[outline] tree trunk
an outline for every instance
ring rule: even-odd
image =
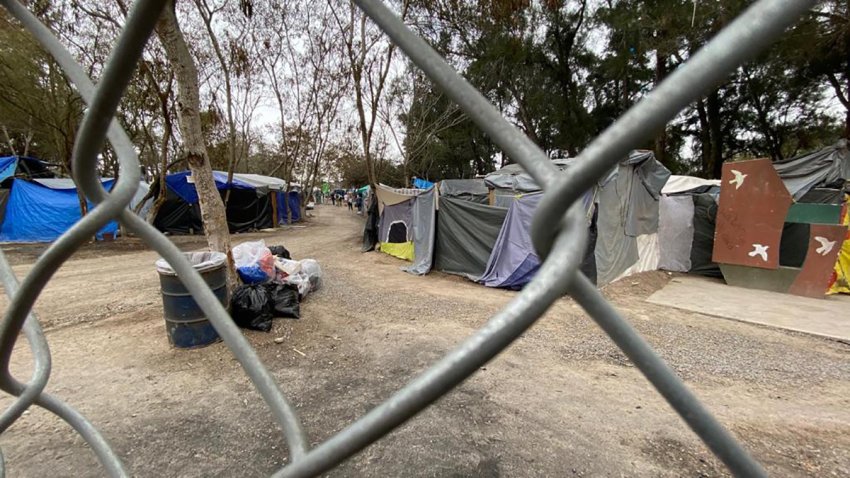
[[[158,21],[156,30],[177,79],[178,91],[177,110],[180,130],[187,162],[197,191],[204,231],[210,250],[224,252],[227,256],[228,290],[232,292],[238,282],[232,256],[230,236],[226,219],[224,204],[216,187],[205,145],[201,126],[198,75],[196,65],[177,22],[173,4],[166,8]]]

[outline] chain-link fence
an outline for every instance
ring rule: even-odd
[[[37,404],[69,423],[87,442],[111,476],[127,476],[122,463],[93,424],[62,400],[44,391],[50,375],[51,357],[43,331],[31,310],[36,299],[60,265],[107,222],[116,219],[169,261],[249,376],[282,429],[289,449],[289,464],[274,474],[280,477],[310,477],[330,469],[391,431],[458,385],[505,348],[539,318],[555,300],[568,293],[614,341],[688,425],[736,476],[767,476],[763,468],[708,411],[676,375],[578,270],[588,235],[577,199],[605,172],[733,70],[773,41],[815,2],[807,0],[759,0],[584,149],[573,167],[560,174],[537,146],[499,114],[497,110],[379,0],[353,0],[428,77],[441,87],[507,155],[521,164],[546,191],[532,225],[534,245],[544,261],[536,277],[505,308],[460,345],[380,405],[331,438],[311,449],[299,418],[264,365],[197,272],[168,239],[126,208],[139,185],[140,169],[134,146],[113,116],[166,0],[139,0],[131,10],[97,87],[52,33],[17,0],[0,1],[52,55],[88,105],[74,148],[73,171],[79,187],[97,206],[48,248],[19,286],[4,256],[0,252],[0,277],[11,301],[0,326],[0,389],[18,398],[0,417],[1,434],[30,407]],[[104,190],[98,178],[96,158],[107,138],[119,157],[120,175],[111,194]],[[34,357],[33,376],[27,384],[15,379],[10,372],[10,357],[22,330]]]

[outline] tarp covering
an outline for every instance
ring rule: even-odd
[[[264,187],[269,189],[278,191],[287,189],[287,184],[285,180],[278,178],[256,174],[242,173],[234,173],[233,175],[234,179],[252,186],[256,188],[260,188]],[[292,183],[289,187],[300,187],[300,185]],[[226,172],[225,174],[225,183],[226,181]]]
[[[717,194],[705,193],[691,196],[694,203],[694,212],[693,219],[694,235],[690,257],[690,273],[713,277],[723,277],[718,265],[712,261],[717,210]]]
[[[536,192],[542,189],[519,164],[511,164],[487,175],[484,179],[487,187],[499,189],[505,189],[518,192]],[[565,169],[574,162],[574,158],[553,159],[551,163],[560,170]]]
[[[539,268],[540,264],[540,257],[536,254],[531,238],[530,229],[533,216],[542,197],[542,192],[520,196],[514,201],[509,209],[492,252],[488,260],[486,268],[480,279],[483,284],[490,287],[519,288],[530,281]]]
[[[420,178],[414,178],[413,183],[413,187],[418,189],[422,189],[424,190],[432,188],[434,185],[434,183]]]
[[[414,250],[414,265],[403,269],[407,272],[418,275],[423,275],[429,272],[432,266],[436,224],[435,220],[436,214],[436,194],[435,189],[431,188],[414,199],[411,213],[412,219]]]
[[[17,168],[18,162],[16,156],[11,156],[7,157],[0,157],[0,182],[15,174]]]
[[[817,186],[830,186],[850,179],[850,152],[847,141],[843,139],[834,145],[815,152],[774,162],[774,167],[788,190],[797,201],[811,189]]]
[[[0,231],[0,242],[49,242],[55,240],[81,218],[80,203],[75,189],[53,189],[15,178],[6,207],[5,216]],[[97,237],[101,238],[107,233],[115,235],[118,230],[118,222],[112,221],[98,231]],[[103,181],[104,188],[110,189],[115,181]],[[91,210],[95,206],[89,202],[88,206]]]
[[[198,202],[198,197],[194,183],[188,182],[187,177],[191,175],[190,171],[184,171],[166,176],[166,182],[168,187],[179,197],[189,204],[194,204]],[[213,171],[213,175],[217,189],[222,190],[228,189],[227,180],[227,173],[220,171]],[[255,186],[240,180],[234,177],[230,187],[232,189],[239,189],[256,190]]]
[[[656,255],[652,257],[641,257],[637,240],[638,236],[656,235],[658,228],[659,200],[661,191],[670,175],[669,171],[655,159],[652,151],[632,151],[628,157],[609,173],[598,186],[597,201],[599,206],[598,227],[598,239],[595,253],[599,285],[604,285],[621,277],[624,272],[635,273],[644,271],[654,263],[657,268],[658,259],[657,238],[644,238],[641,243],[644,253]],[[640,267],[634,268],[635,263]]]
[[[385,206],[381,215],[379,226],[379,248],[381,251],[399,258],[412,261],[414,257],[414,250],[412,238],[412,219],[413,199],[408,197],[408,200],[400,203]]]
[[[76,190],[76,184],[72,178],[34,178],[33,180],[41,185],[51,189],[68,190]],[[143,200],[150,190],[150,185],[141,180],[138,188],[128,207],[131,210],[135,210],[136,206]],[[153,206],[153,198],[148,198],[145,204],[139,212],[140,217],[145,217],[148,211]],[[114,178],[101,178],[102,184],[114,184]]]
[[[691,268],[691,250],[694,238],[694,204],[692,196],[681,195],[677,196],[661,196],[659,207],[659,221],[658,240],[660,251],[659,269],[676,272],[688,272]]]
[[[662,194],[671,195],[691,191],[697,189],[701,189],[713,187],[719,187],[721,183],[720,180],[710,180],[691,176],[675,175],[671,175],[662,189]]]
[[[276,193],[278,221],[279,224],[288,224],[289,212],[291,210],[292,223],[297,222],[301,220],[301,212],[300,203],[301,205],[300,193],[294,191],[290,191],[287,193],[283,191],[277,191]]]
[[[398,190],[382,184],[379,184],[375,193],[378,201],[379,213],[383,214],[383,209],[387,206],[391,206],[409,200],[417,195],[419,191],[403,190]]]
[[[487,206],[457,199],[441,198],[437,218],[437,226],[434,256],[434,267],[444,272],[461,275],[472,280],[478,280],[484,273],[490,256],[507,214],[507,209]]]
[[[540,262],[533,245],[530,232],[532,220],[543,194],[538,192],[529,194],[517,195],[510,207],[484,272],[479,281],[489,287],[520,288],[533,278],[540,266]],[[593,211],[592,193],[587,193],[583,199],[590,234],[588,248],[580,270],[595,283],[596,279],[595,261],[593,252],[595,247],[596,233]]]
[[[444,180],[439,183],[439,192],[441,197],[461,199],[483,204],[487,204],[489,191],[485,183],[484,179],[451,179],[449,180]]]

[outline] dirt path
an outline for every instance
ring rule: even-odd
[[[724,476],[725,471],[629,362],[568,298],[562,300],[524,337],[451,394],[329,475],[334,476]],[[164,332],[153,253],[130,244],[92,246],[61,268],[35,307],[47,329],[55,366],[48,389],[75,406],[98,426],[135,476],[266,476],[286,461],[286,449],[267,409],[223,344],[189,352],[170,349]],[[315,257],[325,270],[325,288],[302,303],[302,320],[277,320],[272,333],[245,332],[298,411],[313,442],[322,441],[376,405],[474,330],[515,295],[511,292],[489,289],[440,272],[417,278],[400,271],[401,262],[380,253],[359,253],[361,219],[339,208],[320,207],[309,227],[235,239],[262,237],[270,244],[284,243],[297,258]],[[667,274],[654,273],[616,283],[605,292],[718,416],[776,476],[849,476],[850,468],[850,345],[687,313],[646,303],[644,299],[668,280]],[[33,410],[0,437],[9,476],[104,476],[90,451],[66,424],[40,410]],[[18,274],[28,269],[37,250],[21,247],[9,251]],[[13,359],[20,377],[28,376],[28,354],[22,346]],[[197,239],[178,238],[186,249],[201,245]]]

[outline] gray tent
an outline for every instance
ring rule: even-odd
[[[493,207],[459,199],[440,198],[438,208],[436,238],[434,252],[434,267],[438,270],[449,273],[461,275],[475,281],[484,274],[488,260],[498,237],[507,213],[507,208]]]
[[[436,194],[433,187],[413,198],[411,217],[414,247],[413,266],[402,268],[407,272],[418,275],[428,274],[432,267],[436,225],[435,220],[436,213],[435,206]]]

